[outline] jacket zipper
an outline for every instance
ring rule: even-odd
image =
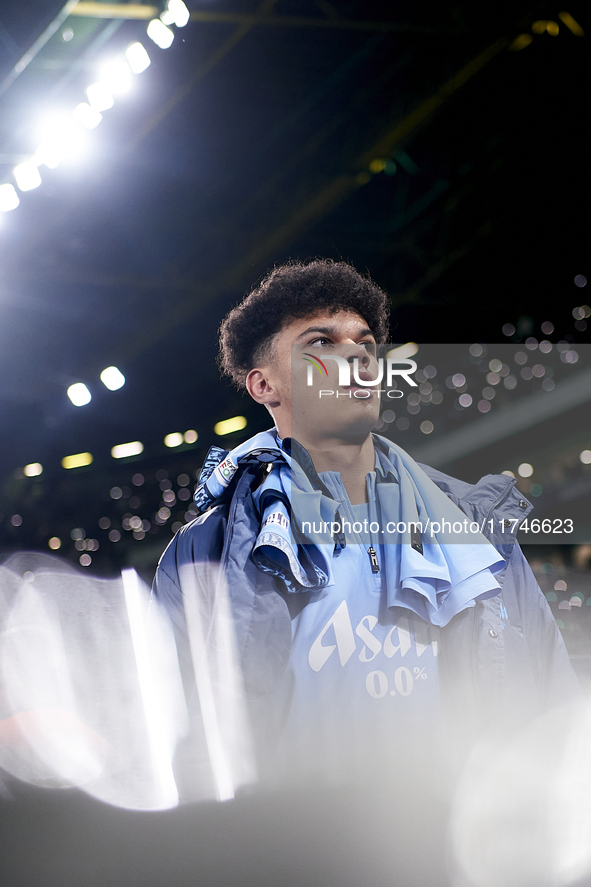
[[[377,519],[377,514],[372,514],[376,507],[376,499],[377,493],[375,488],[376,484],[372,482],[369,474],[366,479],[366,487],[368,502],[368,513],[370,520],[370,526],[375,517]],[[379,574],[380,570],[376,549],[371,543],[367,551],[370,560],[371,570],[374,575]],[[370,532],[370,542],[371,540],[371,530]]]
[[[374,546],[369,546],[368,553],[370,560],[372,571],[375,574],[379,573],[379,565],[377,556]]]

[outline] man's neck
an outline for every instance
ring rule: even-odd
[[[367,492],[366,475],[375,469],[375,452],[372,438],[369,434],[362,442],[350,442],[339,439],[325,439],[301,440],[298,436],[298,442],[304,446],[312,459],[315,468],[318,473],[326,471],[338,472],[352,505],[361,504],[367,502]]]

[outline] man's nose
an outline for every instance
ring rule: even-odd
[[[347,344],[345,356],[347,360],[350,364],[353,364],[354,360],[358,359],[361,366],[366,367],[369,365],[370,359],[370,355],[365,346],[359,345],[353,342]]]

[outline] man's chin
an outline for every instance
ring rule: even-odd
[[[378,421],[378,416],[372,417],[365,417],[365,421],[360,420],[355,423],[351,423],[341,429],[339,436],[353,443],[360,443],[370,435]]]
[[[369,436],[378,421],[378,415],[368,413],[354,417],[350,417],[350,421],[345,422],[341,421],[335,422],[324,421],[316,425],[313,429],[306,423],[292,424],[292,434],[295,439],[303,441],[310,438],[337,438],[350,443],[360,444]]]

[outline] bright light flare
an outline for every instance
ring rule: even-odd
[[[170,727],[163,723],[161,699],[154,672],[156,665],[150,647],[150,639],[146,630],[146,607],[148,600],[136,571],[132,569],[124,569],[121,574],[139,685],[149,741],[149,750],[153,771],[158,786],[159,806],[166,809],[178,805],[179,798],[172,767],[172,758],[174,751],[174,743],[170,741]]]
[[[125,377],[117,367],[113,366],[110,366],[101,371],[100,378],[103,383],[109,390],[114,391],[120,389],[125,383]]]
[[[160,16],[161,21],[166,25],[174,24],[178,27],[184,27],[190,21],[190,13],[183,0],[169,0],[166,10]]]
[[[84,383],[75,383],[67,388],[67,394],[71,402],[78,407],[88,404],[92,398],[90,391]]]
[[[56,169],[61,160],[62,155],[57,145],[49,143],[43,143],[36,148],[35,159],[39,165],[44,165],[51,169]]]
[[[20,190],[24,192],[35,189],[41,185],[42,181],[38,168],[34,160],[28,160],[16,166],[13,170],[13,174]]]
[[[59,112],[48,116],[42,121],[39,131],[40,142],[35,155],[35,162],[54,169],[63,161],[69,162],[74,160],[85,153],[87,148],[88,133],[68,114]]]
[[[386,353],[387,358],[400,359],[406,359],[414,356],[419,351],[419,347],[415,342],[410,342],[392,349]]]
[[[518,473],[520,477],[526,478],[532,476],[534,470],[533,466],[529,463],[524,462],[519,465],[518,469]]]
[[[255,781],[256,774],[252,742],[245,701],[245,690],[226,583],[214,564],[180,565],[179,580],[186,617],[198,699],[199,712],[217,798],[221,801],[233,798],[237,787]],[[207,588],[210,595],[216,589],[216,607],[206,617],[198,603]]]
[[[17,192],[13,185],[9,183],[0,185],[0,212],[8,212],[18,207],[20,202]]]
[[[87,102],[83,102],[78,104],[72,113],[75,120],[88,129],[94,129],[102,121],[102,116],[99,111],[92,107]]]
[[[36,463],[31,463],[24,466],[23,472],[26,477],[35,477],[41,475],[43,471],[43,466],[38,462]]]
[[[247,419],[242,416],[237,416],[219,422],[214,425],[214,433],[221,436],[242,430],[247,426]]]
[[[103,65],[100,70],[99,75],[100,84],[104,86],[111,94],[115,96],[124,94],[130,91],[132,84],[132,80],[130,66],[122,59],[114,58]]]
[[[112,94],[104,83],[93,83],[87,87],[86,92],[88,100],[90,106],[98,112],[101,112],[110,109],[114,104],[114,99]]]
[[[175,745],[187,728],[187,713],[171,627],[136,573],[127,570],[120,579],[94,578],[49,554],[20,554],[0,567],[0,617],[3,627],[3,655],[0,659],[0,683],[8,711],[17,713],[2,721],[3,736],[11,739],[0,743],[0,767],[28,783],[55,788],[75,785],[97,799],[120,807],[139,810],[164,810],[179,803],[172,767]],[[213,791],[205,785],[208,798]]]
[[[144,46],[140,42],[136,42],[127,47],[125,54],[129,65],[133,73],[138,74],[142,73],[151,63],[150,57]]]
[[[114,446],[111,450],[111,456],[116,459],[124,458],[141,454],[144,449],[143,443],[138,441],[131,442]]]
[[[147,29],[147,34],[156,45],[163,49],[169,48],[174,40],[174,32],[169,28],[159,19],[154,19],[149,22]]]

